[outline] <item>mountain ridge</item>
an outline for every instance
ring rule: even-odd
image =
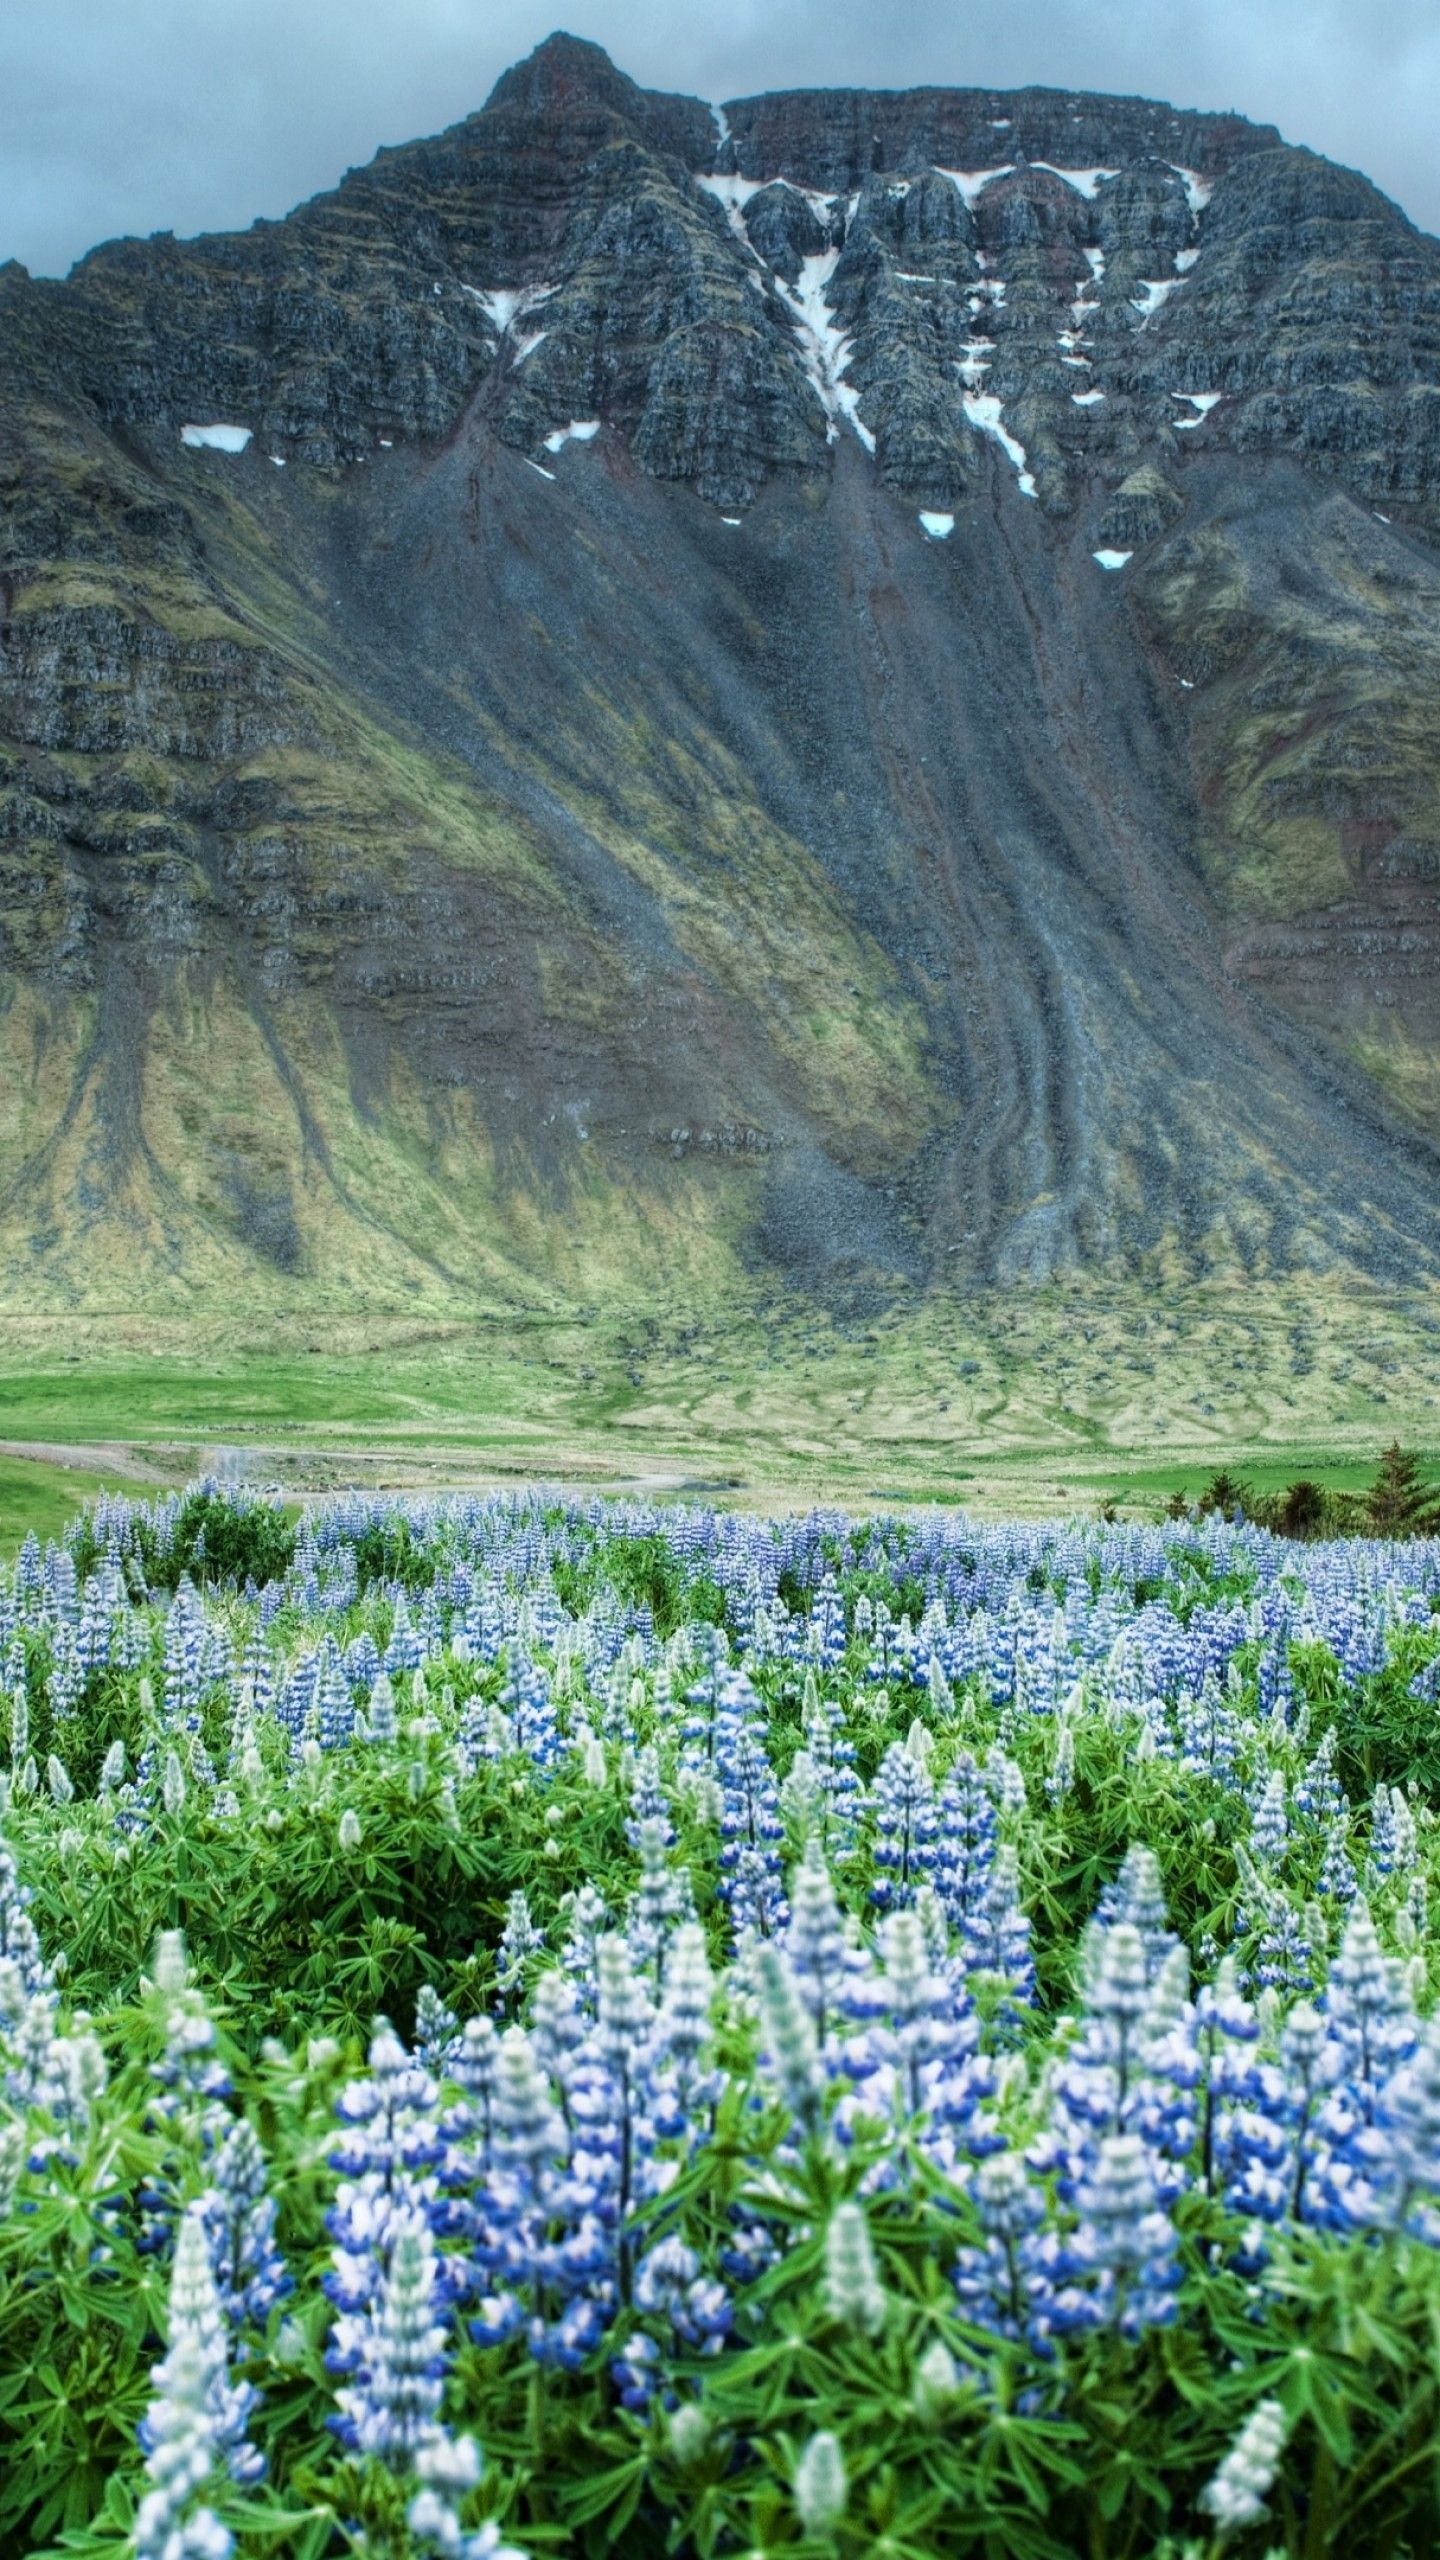
[[[1169,1274],[1328,1272],[1416,1282],[1434,1271],[1440,603],[1440,250],[1368,184],[1238,119],[1054,92],[794,92],[709,106],[640,90],[595,47],[554,38],[446,135],[392,148],[286,219],[215,239],[106,244],[58,283],[0,270],[0,326],[15,357],[0,409],[0,861],[5,926],[0,1216],[15,1303],[627,1303],[705,1292],[1006,1289],[1087,1267],[1154,1288]],[[229,421],[243,450],[182,441]]]

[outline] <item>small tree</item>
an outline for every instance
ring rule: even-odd
[[[1314,1538],[1323,1534],[1328,1523],[1330,1506],[1324,1489],[1316,1480],[1300,1478],[1287,1487],[1276,1506],[1274,1524],[1278,1534],[1287,1538],[1301,1540]]]
[[[1246,1517],[1253,1516],[1254,1498],[1251,1488],[1226,1468],[1212,1475],[1201,1496],[1198,1507],[1202,1516],[1218,1512],[1229,1518],[1239,1514]]]
[[[1440,1503],[1433,1488],[1422,1480],[1420,1459],[1415,1452],[1402,1449],[1397,1439],[1382,1452],[1376,1477],[1365,1499],[1365,1520],[1368,1531],[1375,1537],[1398,1539],[1426,1536],[1440,1532]]]

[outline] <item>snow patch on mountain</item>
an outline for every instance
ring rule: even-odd
[[[599,435],[601,423],[599,419],[581,421],[571,420],[565,427],[554,430],[543,439],[546,452],[558,455],[569,442],[588,443]]]
[[[211,450],[234,455],[242,453],[252,440],[253,431],[247,427],[219,422],[207,424],[183,424],[180,431],[182,446],[191,449]]]
[[[840,251],[834,248],[803,259],[797,286],[792,287],[777,275],[773,281],[799,327],[807,376],[826,410],[829,442],[837,441],[839,418],[846,417],[866,451],[875,453],[875,437],[858,416],[858,393],[844,378],[854,346],[835,320],[825,293],[838,263]]]
[[[1004,425],[1000,399],[993,395],[962,393],[962,402],[967,418],[976,429],[998,442],[1016,468],[1019,486],[1024,495],[1033,498],[1037,496],[1036,484],[1028,468],[1028,459],[1025,448]]]
[[[1015,164],[1011,163],[999,167],[977,171],[964,171],[946,168],[939,169],[938,173],[950,181],[961,195],[968,209],[973,211],[976,201],[985,188],[997,180],[1013,174]]]

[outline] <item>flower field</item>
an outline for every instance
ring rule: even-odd
[[[1440,1890],[1440,1541],[1293,1544],[1217,1517],[1156,1527],[754,1517],[523,1495],[410,1504],[350,1496],[293,1520],[262,1496],[208,1489],[145,1506],[107,1499],[0,1581],[0,2549],[204,2560],[243,2555],[839,2555],[839,2560],[1198,2560],[1201,2554],[1418,2560],[1440,2546],[1440,1974],[1430,1932]]]

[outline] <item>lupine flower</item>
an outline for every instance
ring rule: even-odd
[[[698,2254],[673,2233],[649,2250],[636,2267],[633,2289],[634,2308],[651,2324],[632,2335],[611,2368],[624,2405],[640,2413],[650,2406],[664,2363],[678,2351],[715,2355],[722,2347],[731,2324],[731,2303],[723,2285],[705,2274]]]
[[[1152,1981],[1147,1975],[1146,1941],[1132,1921],[1120,1920],[1107,1928],[1093,1926],[1085,1947],[1086,2005],[1080,2033],[1055,2063],[1050,2077],[1051,2121],[1036,2157],[1059,2168],[1061,2196],[1073,2202],[1085,2177],[1096,2170],[1102,2145],[1126,2132],[1144,2137],[1152,2174],[1167,2201],[1179,2191],[1196,2130],[1193,2099],[1201,2075],[1192,2015],[1184,1998],[1184,1956],[1176,1947]]]
[[[1348,1825],[1346,1816],[1340,1811],[1329,1823],[1326,1831],[1324,1853],[1318,1879],[1318,1888],[1321,1894],[1347,1905],[1353,1902],[1359,1889],[1353,1863],[1348,1852]]]
[[[1074,2281],[1083,2263],[1046,2228],[1047,2208],[1044,2191],[1019,2152],[1002,2152],[980,2163],[972,2186],[973,2201],[984,2239],[979,2246],[964,2246],[956,2253],[955,2282],[961,2313],[981,2327],[1047,2355],[1052,2337],[1089,2324],[1090,2308]]]
[[[154,1962],[154,1994],[163,2019],[164,2049],[150,2071],[161,2092],[154,2102],[153,2118],[168,2129],[178,2149],[165,2169],[142,2187],[139,2244],[144,2252],[163,2253],[173,2245],[185,2159],[210,2159],[231,2129],[232,2119],[225,2104],[232,2084],[218,2053],[216,2030],[199,1987],[191,1981],[182,1932],[160,1932]]]
[[[754,1962],[766,2061],[789,2111],[808,2134],[818,2132],[826,2079],[813,2026],[788,1957],[772,1945],[759,1948]]]
[[[169,2299],[169,2348],[152,2373],[154,2395],[139,2432],[150,2487],[139,2503],[135,2528],[137,2560],[225,2560],[234,2543],[204,2499],[224,2471],[241,2483],[259,2478],[263,2465],[248,2441],[247,2428],[258,2398],[250,2387],[230,2380],[223,2318],[212,2272],[202,2211],[198,2203],[187,2208],[178,2233]]]
[[[275,2236],[276,2207],[267,2190],[266,2168],[258,2137],[243,2117],[235,2122],[214,2156],[211,2183],[199,2202],[220,2307],[231,2328],[263,2327],[271,2309],[291,2285]]]
[[[909,1901],[924,1883],[932,1882],[937,1860],[935,1791],[925,1768],[903,1743],[894,1743],[887,1749],[876,1777],[872,1798],[876,1821],[873,1855],[877,1871],[873,1896],[881,1906]]]
[[[693,1909],[693,1891],[688,1873],[670,1866],[675,1834],[667,1814],[646,1815],[633,1826],[641,1873],[627,1915],[627,1936],[639,1963],[659,1967],[675,1929]]]
[[[939,1799],[934,1884],[948,1920],[962,1930],[978,1910],[993,1870],[997,1836],[996,1810],[978,1765],[970,1751],[962,1751],[951,1766]]]
[[[423,2552],[437,2554],[437,2560],[528,2560],[524,2551],[503,2541],[499,2527],[492,2521],[470,2532],[461,2527],[457,2511],[459,2502],[479,2484],[483,2468],[481,2453],[471,2437],[451,2438],[440,2430],[419,2445],[414,2455],[413,2474],[418,2486],[406,2509],[406,2521],[412,2536]]]
[[[662,1997],[655,2029],[655,2046],[674,2077],[683,2106],[691,2112],[718,2095],[718,2078],[701,2072],[701,2058],[710,2044],[715,1981],[701,1925],[689,1920],[678,1929],[672,1941],[665,1970]]]
[[[1284,1856],[1288,1834],[1287,1796],[1283,1773],[1277,1770],[1268,1777],[1253,1816],[1250,1837],[1251,1854],[1265,1867],[1276,1866]]]
[[[997,1850],[991,1872],[975,1909],[966,1916],[962,1933],[966,1971],[1003,1988],[1007,2008],[1011,2011],[1034,1997],[1034,1969],[1030,1951],[1030,1924],[1021,1906],[1018,1861],[1015,1850],[1008,1842]]]
[[[428,2215],[417,2202],[397,2201],[387,2223],[385,2257],[377,2289],[362,2309],[338,2314],[326,2356],[327,2369],[347,2379],[336,2395],[336,2431],[348,2449],[377,2458],[398,2471],[412,2468],[416,2454],[438,2431],[448,2339],[434,2237]]]
[[[1267,2501],[1273,2488],[1288,2434],[1288,2423],[1280,2403],[1267,2398],[1252,2411],[1235,2442],[1200,2495],[1199,2505],[1214,2517],[1222,2533],[1263,2521]]]
[[[506,1907],[506,1915],[498,1948],[496,1977],[502,2005],[508,2007],[523,1981],[527,1965],[543,1948],[545,1938],[532,1919],[524,1891],[517,1890],[510,1895]]]
[[[797,2514],[805,2533],[823,2537],[829,2535],[844,2516],[848,2501],[848,2482],[839,2440],[831,2431],[819,2431],[809,2439],[799,2459],[793,2485],[793,2496]]]
[[[1440,2245],[1440,2214],[1432,2203],[1422,2201],[1440,2193],[1440,2019],[1430,2018],[1412,2054],[1398,2066],[1385,2085],[1382,2118],[1387,2147],[1372,2182],[1376,2190],[1374,2221],[1393,2227],[1404,2227],[1435,2245]]]
[[[1153,2162],[1145,2144],[1131,2133],[1103,2137],[1093,2171],[1079,2182],[1076,2199],[1080,2217],[1073,2241],[1075,2255],[1091,2280],[1087,2287],[1092,2319],[1131,2338],[1147,2327],[1169,2321],[1175,2314],[1179,2276],[1173,2226],[1160,2204]]]
[[[866,1955],[848,1941],[831,1877],[815,1840],[792,1878],[791,1915],[784,1942],[785,1952],[821,2047],[847,2023],[875,2009],[874,1969]]]
[[[43,1957],[39,1937],[28,1914],[33,1897],[29,1889],[21,1885],[14,1859],[6,1842],[0,1836],[0,1958],[8,1959],[16,1969],[20,1989],[25,1997],[53,1994],[54,1978]]]
[[[826,2229],[824,2295],[827,2312],[838,2324],[871,2335],[878,2334],[887,2317],[887,2297],[880,2279],[864,2211],[858,2203],[848,2202],[837,2205]]]
[[[1136,1931],[1141,1945],[1146,1982],[1153,1980],[1180,1943],[1168,1926],[1158,1859],[1150,1849],[1138,1844],[1130,1846],[1113,1885],[1102,1895],[1095,1919],[1102,1928],[1121,1921]]]
[[[421,1986],[416,1999],[414,2044],[417,2058],[429,2072],[438,2075],[447,2069],[459,2031],[459,2022],[430,1983]]]

